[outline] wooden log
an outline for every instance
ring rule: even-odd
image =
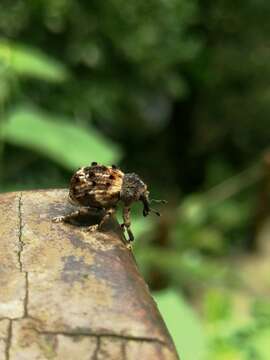
[[[170,360],[179,359],[169,334],[145,283],[138,271],[132,253],[127,247],[122,237],[121,230],[115,219],[109,220],[100,231],[89,233],[81,223],[86,219],[80,219],[78,224],[53,223],[52,217],[70,212],[71,206],[67,203],[67,190],[47,190],[0,194],[0,360],[80,359],[133,360],[139,359]],[[94,223],[96,215],[87,221]]]

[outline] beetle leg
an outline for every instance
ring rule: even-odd
[[[72,220],[77,218],[81,215],[86,215],[88,214],[90,209],[88,208],[82,208],[78,210],[77,210],[65,215],[53,217],[52,221],[57,223],[62,222],[70,222]]]
[[[134,238],[133,234],[130,228],[131,223],[130,214],[130,208],[126,206],[123,209],[123,217],[124,223],[122,224],[122,228],[125,228],[128,234],[129,239],[127,240],[130,242],[131,242],[135,239]]]
[[[94,232],[98,230],[99,225],[97,224],[95,224],[87,227],[86,232]]]
[[[103,217],[98,226],[99,230],[105,222],[114,214],[116,209],[114,208],[108,208],[110,209],[106,209],[105,215]]]

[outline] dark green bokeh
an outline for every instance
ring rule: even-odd
[[[0,6],[0,191],[67,186],[72,170],[93,160],[107,164],[118,163],[124,171],[135,171],[148,183],[154,198],[164,198],[169,200],[161,219],[141,219],[141,206],[135,206],[133,225],[136,236],[135,252],[139,265],[152,289],[158,291],[156,298],[178,346],[185,354],[186,360],[215,359],[268,359],[270,355],[265,339],[270,330],[269,323],[251,310],[261,297],[267,296],[267,271],[256,264],[267,263],[268,258],[259,258],[266,247],[258,235],[269,217],[270,181],[261,162],[270,140],[270,108],[269,17],[270,3],[265,0],[234,1],[156,0],[127,2],[122,0],[93,1],[71,0],[2,0]],[[207,350],[193,353],[194,341],[181,343],[181,335],[189,326],[189,320],[196,327],[198,349],[207,341]],[[181,292],[200,315],[201,325],[194,314],[190,316],[183,299],[177,303]],[[255,268],[253,276],[262,284],[258,291],[249,272]],[[173,311],[186,318],[184,324],[172,316]],[[243,316],[235,304],[239,301],[246,310]],[[202,325],[207,333],[200,338]],[[270,305],[266,301],[263,309]]]

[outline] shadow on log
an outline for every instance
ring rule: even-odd
[[[0,359],[12,360],[57,359],[135,360],[139,359],[156,360],[173,360],[178,359],[174,346],[162,319],[144,281],[138,271],[132,253],[127,248],[122,236],[120,227],[114,219],[105,224],[101,232],[88,233],[83,226],[51,222],[52,217],[69,213],[71,206],[67,203],[67,190],[47,190],[4,194],[0,195]]]

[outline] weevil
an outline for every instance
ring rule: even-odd
[[[134,241],[134,237],[130,228],[131,224],[131,219],[130,212],[132,203],[141,201],[143,205],[143,216],[147,216],[151,211],[160,217],[160,213],[150,207],[150,201],[165,203],[167,202],[163,200],[149,200],[149,192],[147,186],[136,173],[124,173],[116,165],[107,166],[92,162],[90,166],[79,168],[73,175],[70,182],[69,197],[72,202],[80,207],[80,209],[69,214],[53,218],[54,222],[68,222],[82,214],[87,214],[92,208],[104,210],[104,215],[99,224],[92,225],[87,229],[90,231],[95,231],[101,228],[102,224],[115,213],[118,204],[123,203],[123,223],[121,226],[124,232],[126,229],[128,236],[128,242]]]

